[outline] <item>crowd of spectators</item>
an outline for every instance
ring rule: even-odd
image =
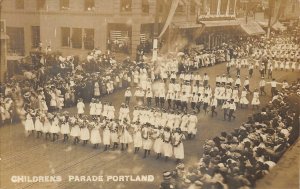
[[[161,189],[171,185],[175,188],[188,188],[192,186],[195,188],[251,188],[255,187],[255,182],[263,177],[270,172],[287,149],[291,145],[296,141],[299,136],[299,107],[300,85],[299,79],[288,87],[277,93],[266,107],[262,108],[261,112],[254,114],[248,118],[248,120],[237,129],[230,133],[224,132],[210,140],[207,140],[203,146],[203,156],[195,167],[185,168],[183,164],[179,164],[174,171],[170,171],[164,172],[164,180],[161,185]]]

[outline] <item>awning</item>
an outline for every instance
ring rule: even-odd
[[[0,37],[1,41],[3,39],[9,39],[9,37],[6,33],[2,32],[1,31]]]
[[[205,27],[217,27],[232,26],[236,26],[240,25],[240,22],[236,20],[222,20],[218,21],[199,21],[205,25]]]
[[[241,25],[240,25],[243,30],[249,35],[258,35],[265,34],[265,32],[262,28],[257,22],[253,21],[248,21],[246,25],[246,23],[241,23]]]
[[[195,28],[199,28],[203,27],[203,24],[199,24],[192,22],[174,22],[173,24],[172,22],[172,26],[173,28],[186,29]]]
[[[287,27],[286,27],[281,23],[278,21],[276,23],[272,25],[272,27],[273,29],[279,31],[277,30],[283,31],[287,30]]]

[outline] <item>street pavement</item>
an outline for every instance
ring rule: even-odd
[[[159,188],[159,184],[162,178],[162,172],[168,170],[174,169],[176,165],[174,159],[170,159],[166,162],[163,158],[156,161],[156,156],[154,152],[147,158],[143,160],[143,149],[137,154],[132,153],[132,145],[127,152],[121,152],[120,150],[104,152],[102,146],[98,149],[93,149],[92,145],[82,146],[83,144],[73,145],[71,140],[67,143],[63,143],[61,138],[56,142],[47,141],[43,138],[38,139],[34,136],[25,136],[24,127],[20,124],[12,124],[0,127],[0,189],[40,188],[59,189],[106,189]],[[218,135],[223,131],[229,132],[240,126],[247,118],[251,114],[260,110],[253,110],[251,106],[247,109],[238,109],[235,113],[237,118],[231,122],[223,120],[223,112],[219,107],[217,110],[218,116],[213,118],[208,115],[204,115],[203,110],[198,116],[198,132],[195,139],[184,141],[185,153],[185,158],[184,163],[186,167],[195,165],[199,160],[203,153],[202,147],[205,140],[210,139]],[[68,175],[88,176],[97,175],[103,175],[105,179],[107,175],[154,175],[154,182],[108,182],[104,180],[103,182],[68,182]],[[11,182],[11,176],[30,176],[62,176],[62,182],[52,183],[15,183]],[[214,87],[215,80],[215,76],[226,72],[225,64],[220,64],[213,67],[199,69],[200,74],[208,73],[211,79],[210,84]],[[113,93],[112,95],[103,97],[102,100],[112,102],[117,111],[124,100],[124,90]],[[296,80],[300,72],[296,72],[274,71],[273,76],[279,81],[285,79],[289,82]],[[250,88],[252,91],[257,88],[260,79],[258,70],[255,70],[253,76],[250,80]],[[265,87],[268,95],[260,98],[262,104],[270,102],[270,86]],[[248,74],[248,70],[243,68],[241,74],[242,82]],[[76,108],[68,108],[71,114],[76,112]],[[136,102],[132,100],[130,105],[131,111]],[[235,70],[233,67],[231,75],[235,78]],[[252,96],[248,99],[251,103]]]

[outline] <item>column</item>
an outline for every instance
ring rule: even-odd
[[[132,59],[135,59],[137,47],[140,43],[140,32],[141,24],[139,23],[133,23],[132,28],[131,44],[131,53]]]
[[[234,17],[236,14],[236,6],[237,0],[235,0],[234,9]]]
[[[221,1],[222,0],[218,0],[217,9],[217,15],[220,15]]]
[[[229,10],[230,4],[230,0],[227,1],[226,15],[227,17],[229,14]]]

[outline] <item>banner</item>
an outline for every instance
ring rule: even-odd
[[[174,15],[177,8],[178,4],[180,0],[173,0],[172,3],[169,13],[164,26],[158,38],[161,38],[165,32],[172,21]]]

